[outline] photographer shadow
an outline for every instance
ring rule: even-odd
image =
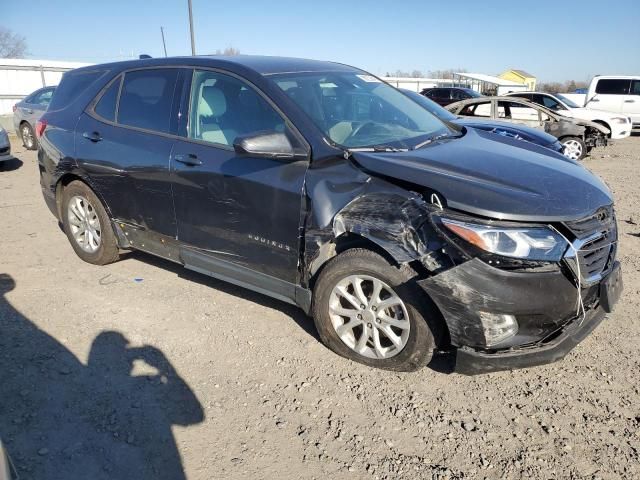
[[[180,455],[172,430],[173,425],[192,426],[203,421],[204,413],[198,399],[161,351],[152,346],[132,347],[124,335],[113,331],[102,332],[93,340],[86,366],[60,342],[39,328],[14,308],[5,295],[16,287],[11,275],[0,274],[0,384],[2,388],[2,400],[0,404],[0,435],[21,479],[35,478],[40,479],[185,479]]]

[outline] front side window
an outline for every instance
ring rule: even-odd
[[[193,78],[191,92],[188,134],[190,138],[227,146],[232,146],[237,137],[261,133],[285,133],[285,121],[262,96],[244,82],[234,77],[216,72],[195,70]]]
[[[349,148],[369,148],[382,146],[392,148],[412,148],[433,136],[453,133],[444,123],[423,107],[396,89],[372,76],[359,71],[349,72],[326,72],[278,74],[270,76],[276,85],[285,92],[294,103],[305,112],[326,137],[336,144]]]
[[[623,79],[601,79],[597,81],[596,89],[596,93],[601,94],[605,94],[624,95],[629,93],[629,90],[631,81]]]
[[[119,124],[165,133],[170,133],[171,114],[176,82],[179,70],[174,68],[166,69],[149,69],[127,72],[124,77],[118,110],[117,120]]]

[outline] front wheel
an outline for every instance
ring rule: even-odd
[[[425,292],[415,283],[416,273],[407,266],[394,267],[378,254],[364,249],[351,249],[337,256],[322,270],[314,288],[313,315],[316,327],[323,342],[333,351],[345,357],[370,366],[397,371],[412,371],[423,367],[430,361],[435,347],[435,342],[432,328],[438,320],[439,312],[428,300]]]
[[[73,181],[64,188],[62,202],[62,219],[64,230],[74,250],[79,257],[86,262],[98,265],[104,265],[115,261],[120,257],[116,239],[107,212],[95,194],[85,183],[78,181]]]
[[[566,137],[561,140],[561,144],[563,145],[563,154],[567,157],[574,160],[582,160],[586,156],[587,152],[586,145],[582,139],[578,137]]]

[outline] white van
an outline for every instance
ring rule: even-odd
[[[592,80],[587,93],[585,107],[593,109],[604,110],[619,113],[631,117],[634,128],[640,128],[640,76],[596,76]]]

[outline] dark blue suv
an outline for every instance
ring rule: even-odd
[[[618,299],[622,283],[616,255],[617,232],[611,193],[602,182],[577,163],[536,145],[439,120],[409,97],[366,72],[343,64],[295,59],[241,56],[151,59],[85,67],[65,74],[37,128],[41,185],[47,205],[62,224],[74,250],[84,261],[103,265],[117,260],[123,250],[137,249],[177,262],[186,267],[296,304],[312,315],[323,342],[339,354],[372,366],[394,370],[413,370],[427,364],[436,349],[452,352],[458,371],[472,373],[540,364],[561,358],[600,322]]]

